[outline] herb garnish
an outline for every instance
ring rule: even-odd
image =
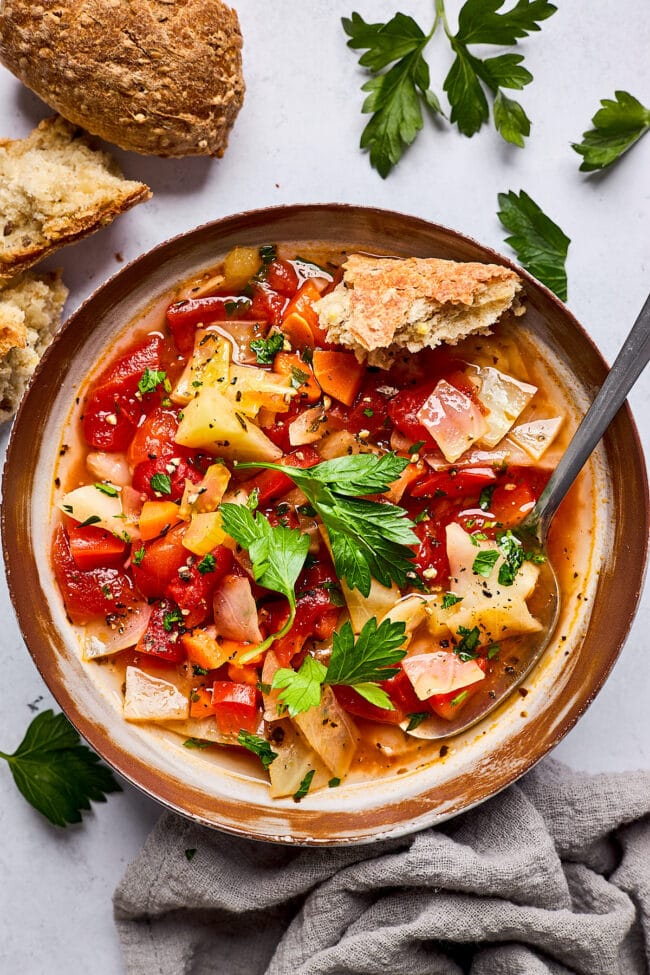
[[[146,554],[146,550],[143,544],[133,555],[132,559],[135,565],[138,566],[141,564]]]
[[[266,771],[273,762],[278,757],[278,753],[272,750],[269,742],[264,738],[241,729],[239,732],[237,740],[240,745],[246,748],[257,756],[260,760]]]
[[[0,753],[0,758],[7,761],[17,787],[30,804],[55,825],[64,827],[69,823],[81,822],[83,810],[90,810],[90,801],[105,802],[107,793],[122,791],[113,774],[88,747],[80,743],[80,737],[64,715],[48,710],[38,715],[31,723],[23,740],[13,754]]]
[[[197,565],[197,569],[202,576],[215,570],[215,556],[208,552]]]
[[[346,621],[340,629],[334,632],[332,652],[328,668],[308,654],[298,672],[288,668],[281,668],[274,675],[272,687],[281,690],[279,697],[292,717],[320,704],[322,685],[345,685],[354,687],[355,691],[370,703],[387,710],[393,710],[394,706],[385,690],[378,683],[394,676],[397,670],[396,664],[406,655],[402,647],[405,637],[405,622],[386,619],[378,626],[374,617],[367,621],[356,640],[350,622]]]
[[[472,571],[476,574],[486,578],[489,577],[495,564],[499,557],[499,553],[497,550],[489,549],[480,551],[474,560],[472,567]]]
[[[431,716],[431,712],[419,712],[406,715],[409,720],[406,730],[408,732],[414,730],[425,720]]]
[[[423,127],[423,109],[435,115],[444,115],[438,98],[430,88],[430,70],[423,53],[441,23],[455,56],[443,85],[451,106],[450,119],[466,137],[474,135],[490,117],[485,90],[494,97],[493,112],[495,127],[506,141],[521,147],[530,131],[530,121],[521,105],[504,94],[504,89],[522,89],[533,80],[532,74],[522,65],[523,56],[509,53],[483,59],[468,49],[474,45],[516,46],[517,40],[540,29],[540,22],[551,16],[557,8],[546,0],[518,0],[510,10],[498,13],[506,0],[467,0],[459,13],[457,33],[452,35],[446,16],[444,0],[436,0],[434,24],[426,34],[412,17],[399,13],[386,23],[368,23],[356,12],[341,21],[351,49],[364,51],[358,62],[373,75],[361,88],[368,94],[361,111],[372,116],[361,136],[360,148],[369,150],[371,165],[385,178]]]
[[[98,523],[102,521],[101,517],[96,515],[92,515],[79,524],[80,528],[91,526]]]
[[[161,384],[167,393],[171,392],[172,387],[165,371],[157,370],[152,370],[146,367],[138,383],[138,391],[143,395],[154,392]]]
[[[284,342],[284,337],[279,331],[264,339],[254,339],[249,343],[251,350],[255,353],[258,364],[271,365],[274,361],[276,354],[282,350]]]
[[[119,493],[117,487],[112,484],[108,482],[97,482],[93,484],[95,488],[102,493],[110,497],[117,497],[118,493]]]
[[[442,599],[442,609],[448,609],[455,605],[459,602],[462,601],[463,597],[457,595],[452,592],[444,592]]]
[[[315,769],[310,769],[306,774],[302,780],[298,789],[293,797],[294,801],[298,802],[308,794],[312,780],[315,774]]]
[[[480,643],[480,632],[477,626],[470,629],[461,625],[458,628],[458,632],[461,636],[461,640],[453,647],[454,651],[463,662],[477,659],[478,655],[476,650]]]
[[[150,478],[150,485],[152,490],[157,493],[167,495],[171,495],[171,480],[169,474],[157,473]]]
[[[522,189],[518,197],[513,191],[498,194],[499,211],[498,216],[503,226],[512,235],[504,239],[515,251],[522,266],[537,278],[563,300],[567,299],[567,278],[565,265],[570,239],[541,209]]]
[[[591,172],[603,169],[612,165],[644,135],[650,130],[650,110],[642,105],[633,95],[621,90],[616,90],[614,99],[601,99],[601,107],[592,118],[593,128],[584,132],[581,144],[572,143],[573,149],[583,157],[579,171]]]
[[[492,501],[492,497],[495,489],[495,485],[488,485],[481,490],[478,503],[479,508],[484,511],[489,511]]]
[[[164,614],[163,619],[163,627],[166,632],[171,632],[175,623],[183,624],[183,616],[180,609],[176,608],[167,613]]]
[[[247,506],[227,503],[220,506],[225,531],[249,552],[255,581],[261,585],[285,596],[289,602],[290,610],[289,618],[280,631],[271,635],[261,644],[240,657],[240,663],[245,663],[256,656],[276,639],[286,634],[294,623],[296,609],[295,584],[305,562],[309,547],[309,537],[296,529],[289,529],[283,526],[272,527],[267,518],[260,512],[251,512]]]
[[[409,464],[409,460],[390,452],[382,455],[361,454],[335,458],[305,469],[263,462],[237,464],[240,469],[251,467],[277,470],[287,475],[303,492],[322,520],[328,534],[337,575],[353,589],[357,588],[365,596],[369,595],[372,577],[387,587],[394,581],[402,588],[411,580],[408,574],[413,571],[413,553],[408,546],[417,544],[418,540],[404,509],[392,504],[365,500],[357,496],[385,492]]]

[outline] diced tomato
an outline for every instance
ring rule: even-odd
[[[420,546],[415,550],[414,567],[423,580],[429,584],[433,582],[437,586],[446,586],[449,578],[449,564],[447,556],[445,523],[434,517],[416,523],[415,533],[420,540]],[[435,574],[431,571],[435,569]]]
[[[360,718],[386,724],[397,725],[404,720],[404,715],[399,708],[389,709],[381,708],[367,701],[350,686],[338,685],[333,688],[338,702],[346,711]]]
[[[232,566],[233,558],[232,552],[223,546],[219,546],[211,553],[216,563],[213,571],[201,573],[195,565],[189,566],[181,578],[177,572],[165,588],[165,595],[176,603],[183,613],[185,629],[190,629],[204,622],[211,612],[214,590]]]
[[[96,568],[86,571],[80,569],[72,556],[66,532],[62,526],[58,526],[54,534],[52,546],[52,560],[54,571],[68,614],[74,623],[83,625],[99,615],[106,616],[127,607],[137,600],[131,580],[125,573],[115,568]]]
[[[176,502],[182,499],[184,491],[186,478],[197,485],[202,479],[202,473],[181,458],[176,458],[178,463],[171,465],[169,456],[161,456],[154,460],[148,460],[138,464],[134,470],[132,483],[134,488],[151,500],[163,499]],[[158,474],[168,479],[170,492],[158,489],[152,481]]]
[[[69,540],[70,550],[75,562],[80,569],[87,570],[103,567],[117,568],[124,564],[126,556],[126,543],[108,531],[92,526],[77,526],[70,529],[69,534]]]
[[[254,490],[258,490],[258,506],[264,507],[273,500],[280,497],[292,489],[293,483],[288,476],[279,471],[265,470],[258,475],[245,483],[243,487],[250,492]],[[280,463],[290,467],[305,469],[316,465],[321,459],[314,447],[306,445],[288,454],[281,459]]]
[[[184,524],[171,529],[166,535],[147,543],[133,545],[131,569],[135,583],[142,595],[148,598],[163,597],[167,586],[177,574],[180,567],[186,563],[190,553],[182,544],[185,528]],[[141,549],[144,549],[144,555],[140,558]]]
[[[419,480],[410,491],[411,497],[437,497],[442,494],[450,496],[456,495],[471,496],[478,496],[483,488],[497,482],[497,473],[491,468],[482,467],[459,470],[454,468],[430,474]]]
[[[258,692],[252,685],[241,683],[234,683],[230,681],[214,681],[212,695],[212,702],[217,723],[222,733],[237,735],[241,729],[251,733],[256,733],[261,715],[258,706]]]
[[[502,526],[506,528],[510,528],[518,526],[530,511],[541,494],[550,476],[550,472],[535,468],[527,468],[511,467],[506,471],[492,495],[489,506],[489,510],[494,519]]]
[[[141,417],[155,406],[158,398],[151,393],[137,399],[138,384],[146,368],[154,371],[159,368],[163,340],[158,336],[150,336],[145,342],[130,350],[100,376],[93,385],[85,405],[82,423],[85,440],[93,447],[106,451],[122,451],[127,448]]]
[[[360,392],[342,427],[353,434],[357,434],[366,429],[372,439],[384,434],[389,437],[392,423],[386,411],[390,400],[386,394],[378,391],[379,388],[390,389],[385,370],[369,371],[364,378]]]
[[[275,420],[272,425],[264,428],[264,432],[272,442],[281,448],[285,454],[288,454],[296,448],[290,442],[289,428],[291,424],[295,419],[304,409],[304,405],[300,402],[298,397],[295,397],[292,402],[289,411],[277,414]]]
[[[298,289],[298,276],[292,264],[288,261],[280,259],[276,259],[267,265],[264,275],[267,285],[274,291],[285,297],[292,298]]]
[[[174,663],[182,662],[187,658],[180,636],[183,624],[179,608],[172,602],[168,600],[163,600],[154,607],[146,630],[135,648],[135,652],[153,656]]]
[[[416,695],[410,680],[401,666],[397,673],[391,678],[382,682],[381,685],[388,694],[396,708],[402,712],[405,717],[411,714],[420,713],[425,710],[422,703]]]
[[[263,281],[255,283],[252,288],[252,302],[249,313],[255,320],[269,323],[273,325],[279,325],[287,302],[287,298],[273,290]]]
[[[424,426],[419,422],[418,413],[437,384],[437,381],[412,388],[406,389],[396,394],[388,404],[387,412],[390,419],[400,431],[414,443],[422,441],[424,447],[435,447],[436,443]]]
[[[139,427],[129,445],[127,453],[127,459],[130,465],[134,467],[138,464],[164,455],[169,456],[185,456],[185,449],[175,444],[174,439],[178,425],[178,410],[159,407],[154,409]]]

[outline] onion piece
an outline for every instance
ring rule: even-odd
[[[169,721],[186,719],[189,714],[189,699],[171,682],[151,675],[130,665],[126,670],[126,681],[123,713],[126,720],[135,722],[146,721]]]
[[[425,653],[405,658],[402,662],[402,666],[410,681],[419,700],[425,700],[433,695],[445,694],[476,683],[484,678],[485,674],[475,661],[462,661],[455,652],[439,650],[432,653]]]
[[[351,717],[341,706],[337,700],[331,687],[327,686],[323,688],[320,704],[296,715],[292,720],[305,737],[309,744],[335,776],[343,779],[349,770],[359,739],[358,729]]]
[[[119,495],[109,496],[92,484],[87,484],[66,493],[60,501],[59,506],[64,512],[81,524],[90,524],[103,529],[121,538],[125,528],[121,497]]]
[[[130,468],[125,453],[107,453],[98,451],[89,453],[86,458],[86,465],[89,472],[100,481],[108,481],[117,486],[124,486],[130,484],[131,480]]]
[[[219,728],[213,715],[203,718],[190,718],[179,721],[165,721],[165,727],[184,737],[224,745],[237,745],[237,734],[224,734]]]
[[[315,406],[304,411],[294,419],[288,427],[290,445],[297,446],[314,443],[322,438],[327,430],[328,416],[322,406]]]
[[[213,601],[214,622],[218,636],[239,642],[247,642],[253,644],[261,643],[263,639],[259,626],[256,604],[252,592],[249,578],[228,574],[223,579],[214,594]]]
[[[317,756],[291,721],[287,719],[274,727],[282,730],[283,736],[281,742],[271,741],[271,747],[278,757],[269,765],[270,793],[272,798],[295,795],[308,772],[315,771],[309,791],[325,786],[330,776]]]
[[[112,621],[108,625],[104,619],[87,625],[85,629],[83,652],[83,660],[90,660],[109,656],[136,645],[146,630],[153,608],[143,601],[133,605],[122,611],[118,611],[107,618]]]

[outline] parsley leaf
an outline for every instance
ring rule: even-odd
[[[208,552],[197,565],[197,569],[201,575],[204,575],[213,572],[215,569],[215,556]]]
[[[135,565],[139,566],[142,562],[146,554],[146,550],[144,545],[142,545],[138,550],[133,553],[132,559]]]
[[[315,769],[310,769],[306,774],[302,780],[298,789],[293,796],[294,801],[298,802],[308,794],[312,780],[315,774]]]
[[[294,623],[296,609],[295,584],[305,562],[309,547],[309,537],[299,531],[280,526],[272,527],[267,518],[259,512],[252,513],[245,505],[227,503],[220,506],[225,531],[249,552],[255,580],[264,587],[280,593],[288,599],[290,608],[289,618],[280,631],[271,635],[260,645],[241,657],[240,662],[245,663],[267,648],[276,639],[286,634]]]
[[[462,625],[458,627],[458,632],[461,636],[461,640],[453,647],[454,651],[463,662],[474,660],[479,656],[476,650],[480,643],[480,632],[477,626],[470,629]]]
[[[650,110],[642,105],[633,95],[621,90],[616,90],[614,99],[601,99],[601,107],[592,118],[593,128],[584,132],[582,143],[572,143],[573,149],[583,157],[579,171],[590,172],[603,169],[612,165],[642,137],[650,128]]]
[[[112,484],[108,482],[97,482],[93,484],[95,488],[102,493],[110,497],[117,497],[119,493],[117,487]]]
[[[56,825],[64,827],[69,823],[79,823],[82,818],[82,810],[90,810],[90,801],[105,802],[107,793],[122,791],[112,773],[88,747],[80,743],[80,737],[64,715],[47,710],[38,715],[31,723],[23,740],[16,751],[11,755],[0,752],[0,757],[8,762],[16,785],[30,804]]]
[[[431,717],[431,712],[417,712],[406,715],[409,720],[405,731],[409,732],[415,729],[425,720]]]
[[[338,632],[334,633],[331,659],[327,668],[319,661],[307,654],[298,672],[288,667],[279,669],[274,676],[272,687],[281,690],[279,698],[286,707],[291,717],[318,705],[321,699],[321,688],[323,684],[352,686],[364,699],[381,708],[393,710],[393,705],[385,690],[377,684],[395,675],[396,666],[406,653],[402,648],[405,638],[405,624],[401,621],[384,620],[378,627],[375,616],[367,621],[356,640],[350,622],[346,621]]]
[[[178,607],[169,612],[164,614],[163,619],[163,627],[166,632],[172,632],[173,626],[176,623],[183,624],[183,616],[181,611]]]
[[[169,474],[157,473],[150,478],[150,485],[152,490],[157,493],[167,495],[171,495],[171,480]]]
[[[515,251],[522,265],[564,301],[567,297],[567,279],[565,264],[570,238],[558,227],[522,189],[518,197],[513,191],[498,194],[499,209],[498,216],[503,226],[512,235],[505,239]]]
[[[274,361],[276,354],[282,350],[284,342],[284,336],[278,332],[265,339],[254,339],[249,343],[251,350],[255,353],[258,364],[271,365]]]
[[[479,552],[473,562],[472,568],[472,572],[485,578],[489,577],[495,564],[499,557],[499,551],[492,549],[487,549]]]
[[[171,385],[168,379],[165,371],[157,370],[152,370],[146,367],[138,383],[138,391],[143,395],[154,392],[161,384],[166,392],[171,392]]]
[[[442,608],[447,609],[455,605],[459,602],[464,598],[451,592],[444,592],[442,599]]]
[[[272,750],[269,742],[264,738],[241,729],[237,739],[238,743],[256,755],[260,760],[266,771],[273,762],[278,757],[278,753]]]
[[[526,557],[521,543],[512,532],[510,529],[499,534],[497,539],[497,543],[504,557],[504,561],[499,568],[498,579],[500,585],[508,587],[512,585],[517,574],[524,562]]]
[[[354,50],[365,50],[359,61],[361,66],[369,68],[374,74],[361,88],[369,93],[362,106],[362,113],[372,115],[361,136],[360,147],[369,150],[371,165],[385,178],[423,127],[422,104],[434,113],[441,113],[442,109],[436,96],[430,89],[430,71],[422,54],[433,34],[438,21],[428,36],[411,17],[398,12],[388,23],[367,24],[358,13],[353,13],[351,18],[342,18],[343,29],[350,39],[347,46]]]
[[[327,529],[337,575],[365,596],[369,595],[372,577],[387,587],[394,581],[401,587],[405,586],[413,569],[413,552],[408,546],[418,544],[412,522],[407,518],[404,509],[389,503],[380,503],[355,497],[360,494],[383,493],[408,465],[409,460],[388,452],[384,455],[362,454],[335,458],[310,468],[301,469],[259,461],[239,464],[240,469],[251,467],[277,470],[287,475],[301,489]]]

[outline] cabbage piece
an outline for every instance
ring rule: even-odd
[[[188,404],[196,395],[198,389],[205,385],[217,385],[224,390],[228,386],[232,344],[216,332],[198,328],[195,334],[194,351],[170,396],[173,402],[182,405]]]
[[[134,666],[128,666],[126,670],[125,692],[123,713],[126,720],[135,722],[148,721],[166,721],[187,719],[189,714],[189,699],[173,683],[151,675]]]
[[[82,524],[86,523],[107,531],[119,537],[123,536],[125,529],[125,522],[120,495],[111,496],[99,487],[92,484],[88,484],[66,493],[60,501],[59,506],[64,512],[77,521]],[[106,485],[109,490],[113,487]]]
[[[216,719],[212,714],[202,718],[190,718],[180,721],[164,721],[165,727],[184,737],[223,745],[237,745],[237,735],[220,732]]]
[[[406,657],[402,663],[402,666],[410,681],[416,694],[420,700],[425,700],[433,695],[446,694],[484,679],[485,674],[474,660],[462,661],[455,652],[442,650]]]
[[[444,380],[440,380],[417,414],[417,418],[435,440],[447,460],[451,463],[455,461],[487,432],[488,428],[485,418],[477,404],[469,397]]]
[[[326,768],[291,721],[287,719],[276,725],[276,729],[281,729],[283,736],[280,742],[272,740],[270,744],[277,757],[269,766],[270,794],[272,798],[295,795],[306,775],[311,771],[315,772],[309,791],[325,786],[330,777]],[[276,731],[275,737],[279,737]]]
[[[527,452],[534,460],[539,461],[543,455],[553,442],[559,431],[563,422],[563,417],[554,417],[556,418],[541,419],[522,424],[513,428],[510,433],[510,438]]]
[[[376,580],[372,578],[369,596],[365,597],[356,589],[350,589],[344,580],[340,581],[341,588],[350,617],[351,622],[355,635],[359,634],[367,621],[373,617],[380,620],[388,613],[401,597],[400,590],[394,582],[390,588],[384,586]]]
[[[517,634],[539,631],[542,625],[531,615],[525,600],[533,593],[539,573],[538,567],[526,561],[517,573],[511,586],[498,585],[498,570],[505,560],[500,551],[488,576],[484,577],[474,572],[472,567],[479,552],[499,551],[494,543],[474,540],[459,525],[452,523],[446,528],[447,550],[450,567],[450,585],[453,592],[463,598],[451,608],[448,625],[459,637],[459,626],[472,630],[476,625],[481,633],[481,645],[490,644]]]
[[[355,753],[359,736],[357,728],[351,717],[339,704],[331,688],[326,685],[322,691],[321,701],[319,705],[297,715],[292,719],[309,744],[335,776],[343,779],[348,771]]]
[[[470,366],[468,371],[471,379],[477,386],[477,398],[489,411],[485,418],[487,428],[480,438],[480,444],[487,447],[495,447],[505,436],[537,391],[536,386],[520,381],[492,367]]]

